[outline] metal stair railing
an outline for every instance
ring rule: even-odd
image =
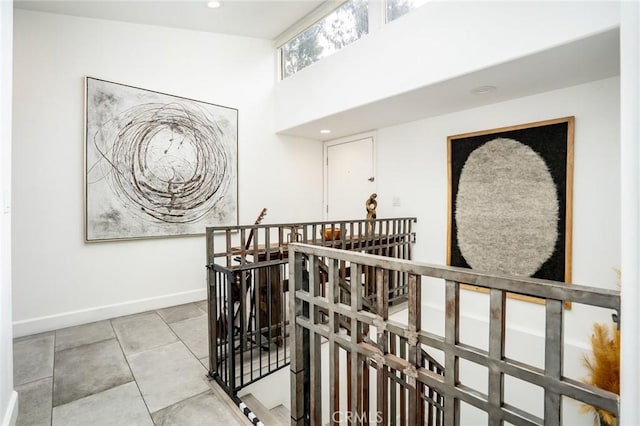
[[[216,227],[206,229],[207,248],[209,333],[209,375],[215,379],[227,393],[233,396],[244,387],[273,373],[289,364],[290,342],[288,244],[296,241],[307,242],[321,246],[406,259],[411,259],[415,235],[411,227],[416,218],[389,218],[389,219],[337,221]],[[393,283],[387,296],[396,304],[404,303],[407,297],[406,276],[399,274],[393,277]],[[369,271],[365,271],[358,287],[368,307],[375,302],[373,278]],[[340,266],[341,299],[348,301],[351,290],[349,265],[345,263]],[[326,267],[322,273],[325,283],[328,279]],[[339,230],[339,235],[333,235],[332,229]],[[328,233],[332,234],[329,239],[324,236]]]
[[[564,376],[564,324],[565,302],[601,308],[608,314],[620,314],[620,292],[616,291],[537,279],[484,274],[468,269],[431,265],[304,244],[293,244],[289,247],[291,346],[291,407],[292,425],[338,424],[349,420],[351,424],[456,425],[460,423],[462,402],[486,413],[488,424],[541,425],[556,426],[562,423],[562,398],[566,397],[607,411],[617,418],[619,414],[619,396],[615,394]],[[506,340],[506,299],[508,292],[542,299],[544,303],[544,367],[540,368],[505,356]],[[460,342],[460,288],[464,285],[481,287],[489,291],[489,332],[488,351]],[[443,336],[422,330],[421,292],[431,288],[422,284],[422,277],[429,277],[429,286],[437,286],[439,280],[445,291],[445,324]],[[511,405],[505,399],[505,376],[512,377],[541,388],[545,394],[541,417]],[[400,323],[389,319],[389,287],[392,276],[408,275],[408,323]],[[485,390],[472,387],[460,381],[460,365],[463,360],[486,368],[488,385]],[[362,295],[357,291],[366,269],[375,277],[376,307],[375,314],[363,308]],[[350,265],[351,298],[348,305],[340,299],[340,267],[344,262]],[[444,354],[444,372],[428,366],[433,360],[424,354],[430,347]],[[322,376],[329,375],[329,405],[322,406]],[[322,341],[328,341],[328,371],[322,369]],[[320,279],[321,262],[328,266],[328,281],[323,283]],[[342,324],[349,324],[349,333]],[[369,377],[375,377],[375,387]]]

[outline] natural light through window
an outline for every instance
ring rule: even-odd
[[[379,30],[384,24],[395,20],[422,6],[431,0],[335,0],[344,4],[333,10],[329,9],[320,12],[315,15],[313,13],[304,18],[294,27],[281,35],[281,39],[276,41],[279,47],[281,75],[282,80],[289,77],[306,67],[330,55],[368,34]]]
[[[282,78],[288,77],[311,64],[339,50],[362,37],[369,32],[368,17],[368,0],[349,0],[343,5],[283,45],[281,49],[282,61]]]
[[[426,2],[430,0],[387,0],[386,13],[386,21],[390,22],[410,12],[426,3]]]

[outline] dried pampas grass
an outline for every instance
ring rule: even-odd
[[[610,328],[605,325],[595,323],[593,329],[594,332],[591,338],[592,350],[592,356],[584,355],[584,364],[589,372],[589,376],[583,382],[620,395],[620,331],[614,323]],[[594,424],[602,424],[598,420],[612,426],[616,424],[616,418],[608,411],[588,405],[582,407],[585,412],[590,411],[594,413]]]

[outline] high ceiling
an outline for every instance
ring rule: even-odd
[[[15,8],[85,17],[129,22],[243,36],[273,40],[297,21],[319,6],[325,0],[222,0],[222,6],[216,9],[207,8],[207,0],[170,0],[166,1],[138,0],[133,1],[101,0],[14,0]]]
[[[368,130],[503,101],[619,75],[619,33],[616,28],[606,32],[466,75],[414,90],[284,129],[279,132],[311,139],[332,139]],[[207,0],[26,0],[13,0],[16,8],[102,19],[171,27],[274,40],[303,17],[327,2],[338,2],[341,0],[222,0],[223,6],[217,9],[209,9],[206,5]],[[498,91],[480,95],[470,93],[469,89],[488,83],[499,85]],[[330,136],[320,136],[319,129],[333,129]]]

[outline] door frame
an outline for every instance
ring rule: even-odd
[[[323,143],[323,204],[322,210],[324,220],[328,220],[328,148],[332,146],[351,143],[364,139],[371,138],[372,142],[372,163],[373,177],[375,177],[374,185],[374,189],[377,194],[378,183],[377,174],[377,131],[369,131],[327,141]],[[366,201],[367,200],[363,200],[363,206]]]

